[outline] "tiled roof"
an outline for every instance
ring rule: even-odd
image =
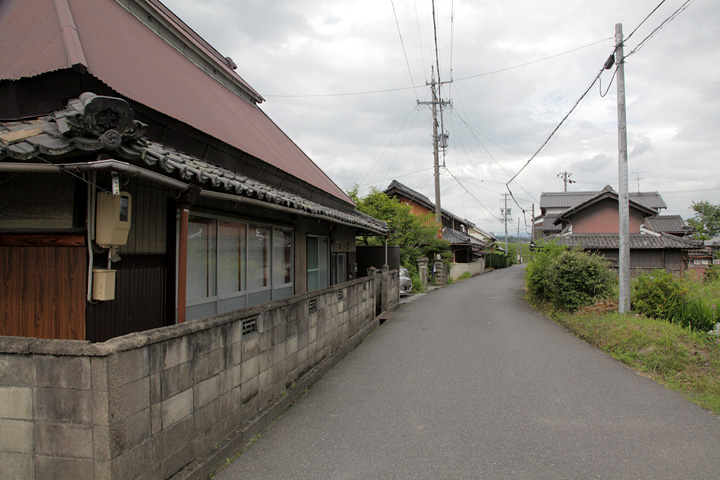
[[[648,234],[630,234],[630,249],[680,249],[684,250],[702,247],[701,242],[665,234],[654,235]],[[586,249],[619,249],[619,234],[569,234],[567,235],[554,235],[544,238],[543,241],[551,241],[562,245],[566,245],[572,247],[579,246]]]
[[[451,228],[445,227],[442,230],[442,238],[448,241],[452,244],[457,245],[470,245],[482,248],[486,247],[485,243],[469,235]]]
[[[566,209],[579,205],[588,201],[606,191],[615,191],[607,185],[603,190],[597,191],[569,192],[543,192],[540,197],[540,206],[541,210],[550,208],[555,209],[561,208]],[[667,206],[658,192],[629,192],[629,198],[642,206],[656,210],[667,208]]]
[[[690,233],[694,229],[687,225],[680,215],[666,215],[662,216],[656,216],[645,219],[645,223],[650,230],[657,232]]]
[[[204,190],[226,193],[239,198],[248,198],[292,209],[302,215],[303,213],[338,221],[383,234],[387,233],[388,229],[385,223],[354,210],[346,212],[328,207],[216,166],[198,158],[178,151],[159,143],[146,140],[142,136],[143,125],[134,121],[129,122],[120,121],[121,126],[98,134],[102,127],[94,133],[88,130],[94,127],[85,113],[89,99],[106,99],[116,110],[128,105],[123,100],[86,94],[80,99],[72,100],[66,109],[51,115],[28,120],[0,123],[0,168],[11,160],[17,160],[27,165],[32,163],[46,165],[48,161],[58,165],[66,161],[63,156],[72,153],[110,153],[134,165],[140,165],[164,176],[199,186]]]
[[[26,78],[60,70],[82,70],[100,80],[121,95],[192,127],[285,172],[349,205],[353,204],[347,195],[254,103],[262,99],[232,69],[229,64],[218,59],[220,55],[156,0],[138,0],[139,9],[146,9],[158,31],[153,31],[115,0],[1,0],[0,8],[0,79],[21,81]],[[160,35],[175,31],[181,45],[173,46]],[[237,91],[241,87],[250,94],[243,99]],[[203,52],[200,59],[190,60],[195,52]],[[204,70],[197,65],[204,63],[208,65]]]
[[[543,218],[542,225],[542,230],[545,231],[559,231],[563,230],[561,225],[555,225],[554,223],[557,219],[559,215],[548,215]]]
[[[720,246],[720,236],[704,241],[704,243],[705,246],[716,247]]]

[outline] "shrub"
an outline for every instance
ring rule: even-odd
[[[610,262],[598,255],[586,253],[578,250],[560,252],[555,260],[551,262],[547,270],[547,283],[545,287],[553,303],[558,307],[572,312],[583,306],[591,304],[595,296],[605,295],[611,290],[613,282],[613,276],[608,267]]]
[[[686,302],[687,290],[682,283],[665,270],[654,270],[651,274],[641,274],[633,283],[632,302],[632,309],[636,312],[650,317],[670,320],[677,317]]]
[[[415,293],[421,293],[426,291],[426,289],[423,283],[419,277],[418,275],[411,275],[412,287],[412,291]]]
[[[497,269],[501,268],[505,268],[508,264],[509,260],[507,254],[500,252],[492,252],[490,256],[490,267]]]
[[[525,279],[527,287],[531,294],[542,300],[548,300],[550,299],[547,281],[547,272],[549,267],[552,263],[559,255],[567,250],[566,246],[551,243],[547,243],[533,252],[533,260],[526,266],[525,273]]]
[[[702,298],[698,298],[687,302],[680,306],[672,320],[686,327],[690,327],[694,330],[704,332],[708,332],[713,329],[718,320],[717,310],[715,305],[711,305]]]

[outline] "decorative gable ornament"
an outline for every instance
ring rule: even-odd
[[[70,137],[80,136],[97,138],[101,143],[103,148],[115,151],[123,145],[131,144],[145,146],[143,138],[147,125],[134,119],[134,114],[128,103],[122,98],[101,96],[86,91],[78,99],[69,101],[68,108],[77,112],[64,115],[64,119],[58,119],[58,126],[64,135]]]

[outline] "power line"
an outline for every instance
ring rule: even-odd
[[[507,188],[516,204],[521,208],[509,187],[510,184],[532,161],[548,143],[585,97],[593,86],[600,78],[603,72],[611,63],[606,62],[591,83],[576,102],[570,110],[550,134],[549,136],[518,172],[506,183]],[[684,4],[675,11],[671,16],[666,19],[644,39],[636,47],[633,51],[623,57],[623,60],[636,52],[660,29],[667,23],[675,18],[691,4],[695,0],[687,0]],[[641,24],[645,22],[649,16],[659,8],[665,0],[662,1],[645,19]],[[617,49],[617,45],[611,54],[611,58]],[[638,30],[636,28],[632,33]]]
[[[368,95],[372,94],[391,93],[399,91],[414,90],[416,86],[403,87],[373,90],[352,92],[327,93],[321,94],[261,94],[266,98],[307,98],[328,97]],[[584,46],[543,58],[493,71],[487,72],[458,79],[454,79],[453,82],[466,80],[490,75],[503,72],[514,69],[545,61],[577,51],[612,39],[612,36],[604,39]]]
[[[420,28],[419,17],[417,7],[417,0],[414,0],[414,4],[416,19],[417,30],[418,34],[418,38],[420,46],[420,51],[422,64],[423,66],[425,65],[424,54],[424,50],[422,41],[422,37]]]
[[[394,16],[403,52],[413,88],[415,91],[416,100],[420,101],[417,94],[417,90],[415,89],[415,85],[406,51],[399,24],[393,0],[391,0],[391,3]]]
[[[408,114],[400,127],[388,144],[385,149],[365,175],[360,181],[361,185],[369,175],[374,169],[382,158],[383,158],[387,151],[395,140],[402,129],[410,118],[413,112],[418,112],[417,106],[413,106],[412,110]],[[415,119],[412,123],[414,124]]]
[[[445,169],[448,173],[477,203],[487,210],[494,219],[502,222],[502,220],[498,217],[488,208],[481,202],[475,196],[472,192],[470,192],[450,170],[445,167]]]
[[[429,167],[427,168],[401,175],[396,175],[392,178],[401,178],[418,174],[418,173],[422,173],[433,169],[433,167]],[[379,181],[374,181],[376,182],[371,182],[362,184],[358,184],[358,186],[361,186],[374,185],[379,183]],[[388,179],[386,178],[382,180],[380,181],[384,181]]]
[[[656,33],[668,23],[676,18],[695,1],[693,0],[688,0],[682,5],[649,34],[630,52],[624,56],[624,59],[630,57],[642,48]]]
[[[528,160],[524,165],[505,185],[509,185],[532,161],[548,143],[554,135],[569,117],[588,93],[600,77],[605,69],[604,64],[599,72],[572,107],[568,113],[563,118],[537,150]]]
[[[543,58],[520,64],[496,70],[479,74],[469,76],[456,79],[453,80],[457,82],[470,79],[477,78],[503,72],[527,66],[545,61],[575,52],[613,39],[613,37],[610,37],[570,50]]]
[[[630,39],[643,24],[664,4],[666,0],[662,0],[645,18],[644,20],[640,22],[632,32],[625,38],[625,42]]]

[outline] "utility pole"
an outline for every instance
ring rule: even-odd
[[[517,264],[521,264],[521,253],[520,232],[520,218],[518,218],[517,232],[517,236],[516,240],[517,248],[516,252],[517,260]]]
[[[533,244],[535,239],[535,217],[534,202],[532,205],[532,224],[530,241],[532,245]]]
[[[507,257],[509,257],[508,244],[508,234],[507,225],[510,219],[508,218],[511,212],[507,207],[507,198],[510,194],[506,193],[501,195],[505,196],[504,197],[504,207],[501,211],[503,216],[503,220],[505,232],[505,241],[506,263],[507,267]]]
[[[619,157],[618,165],[619,193],[618,197],[619,207],[619,313],[625,313],[630,311],[630,287],[629,208],[628,175],[627,136],[625,88],[624,65],[624,54],[622,24],[618,22],[615,26],[615,40],[616,44],[615,55],[615,62],[617,66],[618,151]]]
[[[432,110],[433,132],[434,177],[435,189],[435,223],[442,226],[440,186],[439,154],[440,142],[443,142],[443,149],[446,146],[445,141],[447,137],[445,133],[438,134],[439,125],[438,122],[438,106],[440,106],[441,112],[445,102],[438,98],[438,89],[440,85],[447,82],[435,81],[434,70],[434,66],[432,67],[431,81],[428,85],[431,87],[432,101],[428,102],[417,101],[418,105],[430,105]]]
[[[558,178],[563,178],[564,184],[564,192],[567,192],[567,189],[568,183],[572,184],[577,182],[568,178],[573,174],[566,171],[564,172],[557,175]]]

